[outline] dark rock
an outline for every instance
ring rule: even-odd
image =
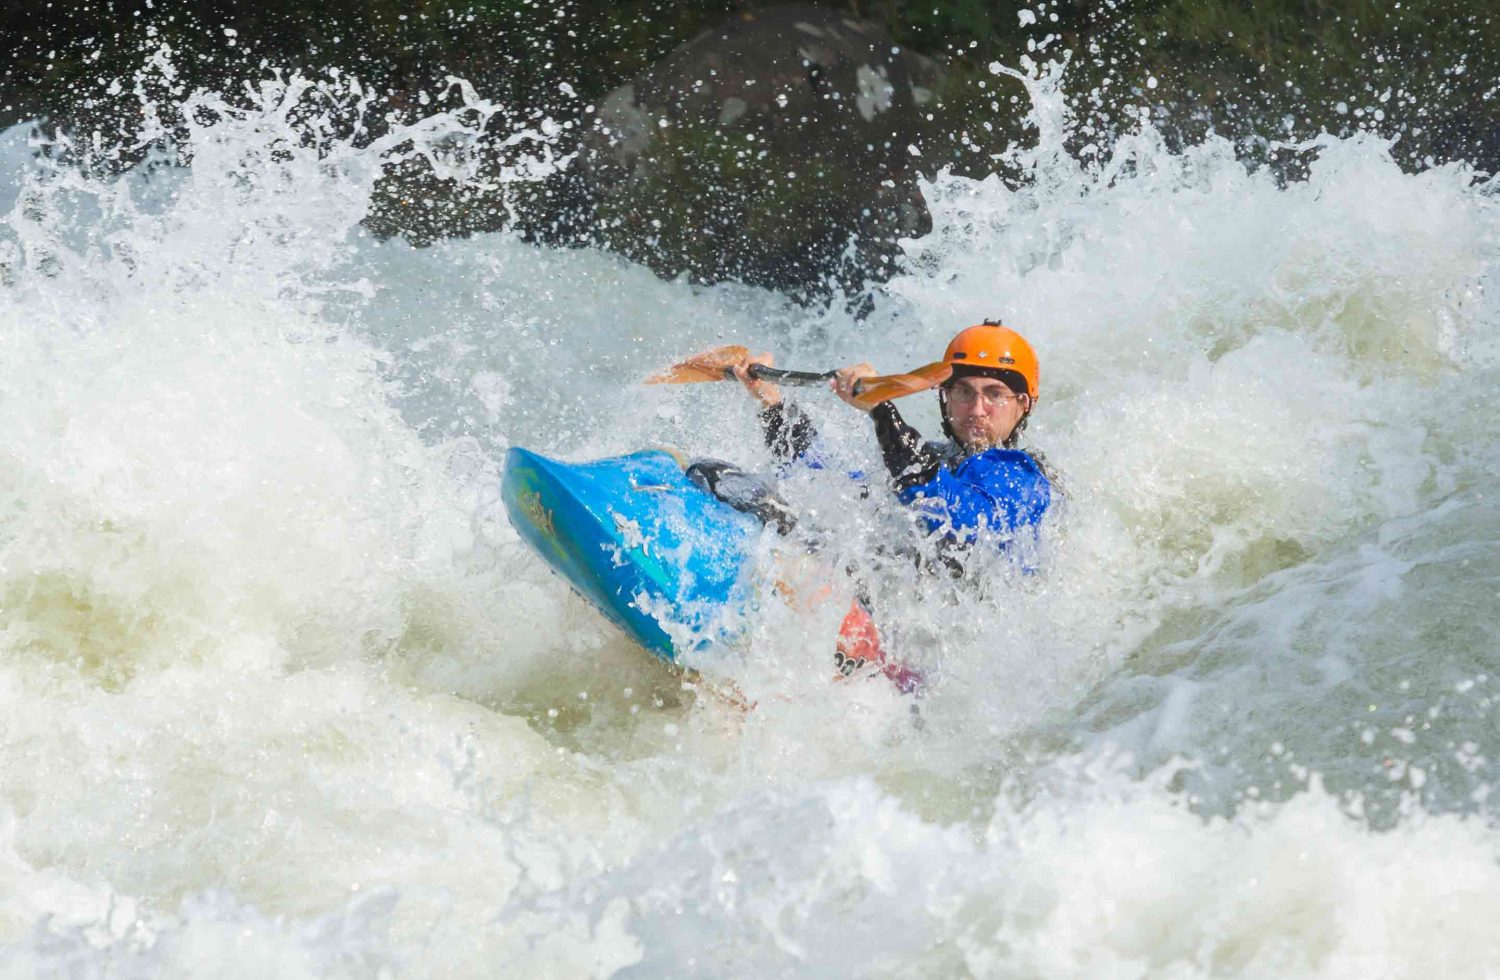
[[[741,16],[684,44],[656,66],[601,100],[583,130],[574,167],[535,201],[527,225],[542,240],[599,243],[647,264],[661,275],[710,282],[732,279],[809,296],[825,296],[836,286],[850,291],[889,276],[898,238],[925,235],[932,223],[916,183],[942,73],[934,60],[896,47],[879,26],[814,6],[794,5]]]

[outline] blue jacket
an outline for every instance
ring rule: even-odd
[[[949,445],[929,447],[944,458],[942,463],[929,471],[919,472],[919,479],[898,480],[897,498],[923,515],[930,533],[940,533],[967,544],[983,528],[1003,534],[1038,525],[1051,503],[1051,484],[1034,458],[1023,450],[992,448],[968,456],[949,450]]]
[[[941,537],[948,546],[968,547],[984,527],[991,531],[1002,548],[1022,530],[1034,532],[1052,502],[1051,482],[1036,459],[1025,451],[995,447],[970,454],[955,442],[927,443],[900,415],[892,403],[886,401],[871,411],[878,440],[896,497],[919,512],[930,534]],[[761,411],[767,445],[778,458],[788,461],[808,456],[816,439],[816,432],[806,414],[784,402]]]

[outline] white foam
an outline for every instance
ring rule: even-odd
[[[1099,166],[1070,159],[1056,75],[1033,75],[1039,141],[1010,155],[1021,184],[942,177],[927,189],[937,225],[858,323],[838,307],[809,313],[758,290],[665,283],[613,256],[535,249],[501,233],[419,249],[360,233],[374,175],[399,142],[363,147],[287,110],[294,95],[336,114],[358,90],[271,85],[246,109],[203,95],[191,162],[109,181],[33,160],[0,238],[0,718],[0,959],[7,973],[307,975],[678,973],[1248,976],[1481,975],[1496,955],[1484,915],[1496,898],[1492,702],[1495,378],[1494,195],[1458,166],[1403,175],[1378,141],[1322,139],[1308,179],[1281,184],[1213,141],[1175,153],[1144,128]],[[932,361],[954,329],[999,313],[1043,351],[1043,395],[1030,429],[1067,491],[1034,577],[999,564],[984,598],[892,569],[871,576],[883,627],[931,683],[916,709],[881,680],[832,683],[831,638],[849,595],[794,607],[768,597],[747,614],[743,641],[690,685],[631,646],[519,545],[493,495],[500,452],[518,444],[583,458],[663,443],[765,467],[751,402],[729,385],[640,389],[633,382],[686,352],[739,341],[807,369],[866,359],[889,371]],[[785,492],[823,527],[831,569],[895,534],[902,516],[879,492],[861,502],[836,469],[789,480]],[[825,394],[800,394],[841,462],[879,473],[866,421]],[[475,121],[459,111],[409,130],[415,152],[468,139]],[[1103,777],[1086,768],[1124,747],[1133,756]],[[935,433],[930,397],[901,408]]]

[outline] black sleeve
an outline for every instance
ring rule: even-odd
[[[931,481],[941,467],[941,457],[927,446],[919,432],[904,421],[893,404],[888,401],[876,406],[870,413],[875,425],[877,440],[894,487],[898,492]]]
[[[816,430],[808,416],[795,405],[784,400],[776,404],[766,406],[759,413],[766,445],[775,457],[784,461],[791,461],[806,453],[816,438]]]

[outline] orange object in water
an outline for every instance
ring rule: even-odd
[[[749,356],[748,348],[737,345],[729,345],[698,353],[672,367],[648,377],[643,384],[710,382],[726,380],[725,369],[733,366]]]
[[[848,612],[841,623],[836,648],[835,661],[841,678],[852,677],[867,670],[877,671],[891,680],[902,694],[913,693],[923,681],[917,672],[890,659],[881,645],[877,627],[867,607],[857,598],[852,601]]]

